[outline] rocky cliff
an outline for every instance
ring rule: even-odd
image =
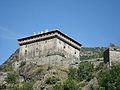
[[[57,66],[43,65],[38,65],[34,63],[26,64],[26,62],[21,62],[18,70],[14,71],[14,68],[12,67],[14,62],[18,60],[19,49],[17,49],[4,64],[0,66],[0,78],[3,78],[1,79],[0,80],[1,84],[1,88],[5,88],[0,90],[52,90],[52,88],[56,83],[63,82],[68,78],[69,70],[70,69],[65,67],[67,66],[61,65]],[[81,50],[81,60],[90,60],[96,58],[101,58],[102,56],[102,54],[105,48],[89,48],[83,47]],[[26,88],[28,89],[25,89]]]

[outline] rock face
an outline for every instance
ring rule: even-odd
[[[2,65],[2,70],[4,74],[1,74],[0,78],[3,77],[4,77],[1,81],[2,85],[4,86],[4,79],[7,76],[7,73],[15,72],[16,75],[18,80],[16,85],[18,84],[17,88],[18,87],[22,86],[25,84],[23,83],[29,82],[29,84],[28,85],[32,83],[33,89],[34,90],[52,90],[52,88],[55,84],[56,83],[62,82],[68,78],[68,74],[69,72],[68,67],[71,66],[75,66],[78,64],[72,64],[68,66],[65,64],[63,64],[69,61],[70,61],[69,64],[70,63],[74,63],[72,62],[71,62],[72,61],[76,62],[70,57],[66,57],[66,59],[64,55],[65,54],[66,56],[68,54],[62,51],[60,51],[58,50],[55,54],[54,50],[52,53],[52,51],[48,53],[46,57],[41,57],[45,59],[44,60],[40,62],[40,61],[38,62],[43,63],[43,64],[33,63],[35,59],[33,59],[31,63],[26,63],[26,61],[24,62],[20,62],[20,64],[17,70],[15,70],[15,68],[13,66],[17,65],[17,62],[15,65],[15,62],[19,61],[19,49],[17,49],[15,53],[13,53],[9,59]],[[96,66],[99,61],[95,61],[98,60],[95,58],[91,59],[91,58],[89,59],[91,63],[96,63]],[[13,87],[9,88],[11,84],[5,84],[6,85],[6,89],[4,90],[13,90]],[[47,59],[47,57],[49,62],[49,57],[50,58],[51,58],[50,60],[54,60],[50,62],[52,64],[45,64],[44,63]],[[61,65],[60,63],[56,64],[54,63],[56,59],[63,60],[59,62],[61,62]],[[82,55],[90,56],[89,55],[89,54],[90,53],[85,53],[86,52],[88,52],[88,50],[86,50]],[[91,52],[94,52],[94,53],[92,54],[90,55],[95,55],[93,54],[96,52],[92,51]],[[62,52],[64,53],[64,54],[62,54]],[[98,59],[101,60],[101,59],[102,58]],[[8,69],[9,68],[10,68],[12,69]],[[91,51],[89,50],[89,52]],[[37,59],[39,60],[41,59]],[[12,65],[12,68],[11,67]]]
[[[5,61],[0,67],[1,71],[11,71],[13,68],[14,70],[17,65],[17,63],[16,63],[19,59],[19,48]]]
[[[82,47],[80,53],[80,60],[89,60],[99,58],[103,58],[103,52],[107,49],[104,47],[92,47],[94,48],[86,47]]]
[[[4,79],[7,77],[7,73],[5,72],[0,72],[0,84],[3,84],[4,83]]]
[[[67,79],[68,76],[67,75],[68,69],[64,67],[66,66],[57,66],[41,65],[39,66],[35,64],[28,64],[30,65],[25,65],[20,68],[19,71],[19,75],[24,78],[24,81],[35,81],[33,87],[34,90],[46,90],[51,88],[53,84],[55,84],[57,82]],[[49,82],[49,78],[50,80],[54,80],[54,82]],[[21,80],[22,82],[22,79]]]

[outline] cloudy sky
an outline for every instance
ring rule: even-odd
[[[50,31],[54,29],[55,28],[59,28],[61,31],[77,41],[86,47],[99,47],[97,46],[103,47],[107,47],[110,43],[114,43],[118,45],[120,45],[120,0],[0,0],[0,64],[2,64],[19,46],[17,40],[19,38],[25,37],[33,34],[33,32],[39,32],[47,28]]]

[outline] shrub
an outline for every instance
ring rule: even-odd
[[[15,90],[33,90],[33,82],[24,82],[22,86],[16,88],[18,89]]]
[[[77,85],[73,79],[68,78],[68,79],[63,82],[63,84],[59,83],[56,84],[53,88],[53,90],[81,90],[81,88]]]
[[[104,90],[119,90],[120,88],[120,64],[116,64],[118,65],[113,65],[110,70],[109,68],[107,69],[105,69],[100,72],[98,76],[98,80],[99,88],[104,88]]]
[[[102,70],[107,68],[107,66],[102,62],[100,63],[98,63],[100,64],[96,66],[95,70],[97,71]]]
[[[6,86],[4,85],[0,85],[0,90],[5,90],[6,88]]]
[[[54,87],[53,85],[53,90],[64,90],[63,87],[64,86],[60,83],[57,83]]]
[[[68,77],[76,80],[78,79],[78,69],[76,68],[71,68],[73,67],[69,68],[69,70]]]
[[[7,83],[11,83],[15,84],[16,82],[16,75],[12,73],[8,73],[7,78],[6,76],[5,80]]]
[[[59,82],[59,79],[55,77],[50,77],[44,82],[47,84],[55,84],[58,80]]]
[[[74,68],[70,68],[69,71],[68,75],[70,79],[71,78],[75,80],[80,81],[87,79],[86,80],[86,81],[90,81],[94,76],[94,68],[93,64],[92,64],[89,62],[82,62],[79,64],[79,68],[78,69]]]
[[[13,71],[12,65],[10,64],[7,65],[6,63],[3,67],[3,71],[6,72]]]
[[[78,73],[79,79],[80,81],[86,79],[88,81],[89,81],[93,78],[94,68],[93,64],[92,64],[89,62],[81,62],[78,69]]]
[[[80,90],[80,89],[73,79],[67,79],[63,84],[63,90]]]
[[[31,82],[24,82],[23,89],[21,90],[33,90],[33,83]]]

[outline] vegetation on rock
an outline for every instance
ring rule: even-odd
[[[113,65],[111,68],[107,68],[103,70],[102,69],[100,73],[99,71],[98,80],[99,88],[105,90],[120,90],[120,64],[115,64],[117,65]]]
[[[70,68],[69,71],[69,77],[78,81],[86,80],[89,81],[94,77],[93,73],[94,75],[93,71],[94,73],[94,68],[93,64],[92,64],[89,62],[81,62],[78,69],[74,68]]]
[[[8,73],[7,77],[5,79],[6,82],[12,84],[16,84],[17,78],[15,74],[13,73]]]
[[[81,56],[83,61],[80,63],[78,68],[72,68],[74,67],[69,68],[69,70],[64,67],[66,66],[61,66],[59,67],[55,66],[43,65],[39,66],[35,64],[31,63],[32,64],[26,64],[26,62],[21,62],[20,65],[19,69],[16,71],[15,72],[12,68],[12,65],[17,59],[18,54],[17,56],[18,51],[7,61],[2,65],[0,66],[0,70],[7,74],[3,74],[3,75],[7,75],[4,82],[2,83],[0,83],[0,90],[38,90],[42,89],[57,90],[96,90],[120,90],[120,64],[116,64],[109,68],[109,67],[102,62],[97,66],[95,68],[94,66],[91,62],[85,61],[83,60],[97,58],[101,58],[104,50],[106,48],[82,48],[82,52]],[[114,46],[113,44],[112,46]],[[21,77],[23,78],[20,78]]]
[[[103,53],[106,48],[102,47],[88,48],[90,47],[82,47],[81,50],[81,55],[80,53],[81,57],[80,59],[83,60],[85,60],[97,58],[102,58],[103,57]]]
[[[53,77],[46,78],[48,79],[44,82],[47,84],[55,84],[58,80],[59,82],[59,79],[53,76]]]

